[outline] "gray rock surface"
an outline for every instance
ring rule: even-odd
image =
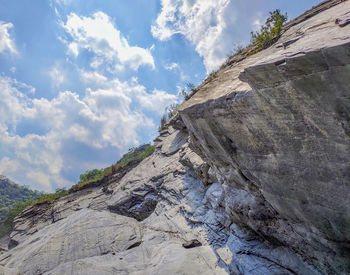
[[[288,29],[282,36],[276,45],[242,62],[223,69],[215,84],[218,88],[220,96],[212,99],[213,95],[206,95],[206,88],[197,92],[191,100],[183,105],[180,114],[190,133],[193,137],[191,146],[207,161],[219,182],[226,186],[222,206],[225,210],[226,219],[248,226],[255,232],[276,245],[291,247],[315,265],[319,270],[329,274],[346,274],[350,272],[350,124],[350,26],[345,24],[341,27],[338,22],[345,22],[349,16],[350,2],[346,1]],[[242,89],[227,90],[232,84]],[[224,77],[230,72],[231,80]],[[237,67],[242,69],[238,74]]]
[[[227,274],[231,273],[252,274],[292,274],[296,270],[303,274],[318,274],[302,258],[286,248],[273,248],[263,242],[252,232],[240,229],[236,224],[230,222],[225,226],[224,214],[219,207],[224,193],[221,183],[214,183],[207,186],[200,176],[205,165],[199,156],[188,147],[187,136],[182,134],[184,141],[178,142],[179,131],[170,128],[168,136],[160,143],[155,153],[140,164],[119,181],[107,186],[113,193],[102,191],[102,187],[76,192],[60,199],[51,204],[35,206],[27,209],[16,220],[16,226],[10,237],[17,245],[1,255],[0,261],[7,274],[63,274],[168,274]],[[202,245],[187,246],[188,242],[194,242]],[[169,148],[170,152],[164,152],[165,148]]]
[[[109,178],[107,184],[92,185],[49,203],[34,206],[27,209],[15,219],[15,227],[10,236],[10,249],[0,253],[0,274],[253,274],[348,274],[350,270],[350,199],[350,139],[349,135],[350,101],[350,25],[345,24],[350,6],[349,2],[329,1],[315,9],[324,11],[310,18],[306,16],[293,22],[275,45],[255,55],[223,67],[213,81],[203,84],[193,96],[181,106],[179,112],[155,140],[156,149],[154,153],[122,177]],[[342,2],[333,7],[332,2]]]

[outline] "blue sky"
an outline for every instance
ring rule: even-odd
[[[0,172],[18,183],[28,185],[33,188],[50,192],[57,188],[68,187],[77,182],[80,174],[89,169],[106,167],[115,162],[131,147],[151,142],[156,135],[160,118],[166,106],[182,101],[178,93],[189,82],[197,85],[224,61],[237,44],[247,45],[250,39],[250,31],[258,29],[268,16],[268,12],[278,8],[293,18],[322,1],[310,0],[249,0],[136,0],[132,1],[116,0],[61,0],[39,1],[0,0]]]

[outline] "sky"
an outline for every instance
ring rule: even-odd
[[[250,32],[258,30],[270,12],[278,8],[291,19],[322,1],[316,0],[137,0],[54,0],[40,1],[0,0],[0,173],[23,185],[46,192],[52,192],[59,188],[68,188],[78,181],[80,174],[90,169],[106,167],[117,161],[128,148],[151,142],[156,137],[160,119],[167,106],[181,102],[180,90],[186,88],[186,83],[198,85],[205,79],[206,75],[219,67],[238,45],[247,45],[250,41]]]

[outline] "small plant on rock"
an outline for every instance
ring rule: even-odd
[[[204,81],[204,82],[208,82],[206,83],[210,82],[216,78],[218,74],[217,75],[217,71],[213,71],[213,73],[212,71]]]
[[[270,15],[263,26],[261,26],[260,32],[251,32],[251,38],[253,45],[257,46],[259,49],[263,49],[268,47],[272,45],[276,38],[280,37],[279,36],[282,32],[282,28],[283,24],[287,21],[287,13],[282,15],[279,9],[274,10],[276,11],[270,12]]]

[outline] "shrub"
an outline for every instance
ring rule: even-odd
[[[26,202],[19,202],[14,204],[8,211],[6,219],[0,223],[0,237],[4,236],[5,235],[10,232],[13,228],[13,222],[16,216],[20,214],[25,208],[33,204],[33,201],[28,201]]]
[[[56,189],[56,191],[55,193],[47,194],[43,196],[38,198],[37,200],[33,201],[32,200],[32,205],[37,204],[42,204],[53,200],[64,196],[68,194],[68,191],[66,189],[62,188],[60,189]]]
[[[95,169],[88,171],[85,173],[80,175],[80,181],[76,184],[71,187],[71,190],[76,191],[80,189],[84,186],[90,183],[94,184],[95,183],[119,171],[123,168],[127,166],[133,161],[139,162],[153,153],[156,147],[148,144],[142,145],[136,148],[130,148],[127,153],[123,155],[119,161],[112,165],[103,169]]]
[[[213,80],[217,77],[217,71],[213,71],[213,73],[212,71],[204,81],[204,82],[208,82],[207,83],[212,81]]]
[[[155,146],[154,146],[147,144],[149,145],[142,145],[137,148],[130,148],[128,152],[129,153],[124,154],[120,160],[115,164],[114,163],[115,168],[114,168],[116,171],[128,165],[133,161],[135,161],[139,162],[149,156],[154,152],[155,148]]]
[[[280,11],[279,9],[274,10],[276,11],[270,12],[270,15],[263,26],[261,26],[260,32],[251,32],[251,36],[252,44],[256,46],[260,49],[263,49],[270,46],[274,41],[274,39],[280,35],[282,31],[282,27],[283,25],[287,20],[287,13],[283,15]]]
[[[87,171],[83,174],[80,175],[80,179],[78,183],[90,181],[96,181],[102,178],[103,173],[103,169],[92,169],[94,170]]]

